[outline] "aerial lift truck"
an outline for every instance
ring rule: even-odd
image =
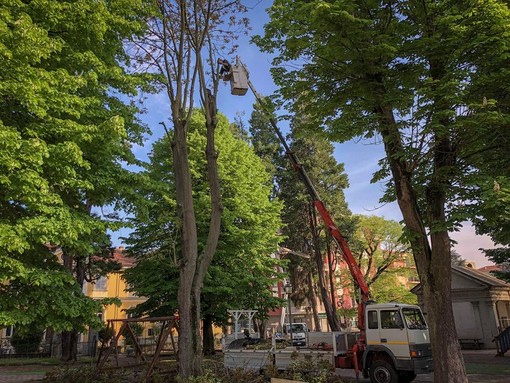
[[[328,232],[336,243],[360,292],[360,298],[358,306],[358,326],[360,333],[356,340],[335,357],[335,368],[354,368],[358,380],[360,372],[374,383],[405,383],[413,381],[417,374],[430,373],[433,368],[431,347],[428,328],[422,312],[418,306],[398,303],[377,304],[370,300],[369,288],[357,263],[348,245],[314,187],[305,170],[291,150],[273,118],[268,113],[269,121],[285,150],[292,167],[298,174],[313,202]],[[231,65],[230,70],[224,75],[224,79],[230,81],[232,95],[245,95],[249,87],[258,102],[264,108],[263,98],[257,93],[249,78],[249,71],[237,56],[235,65]]]

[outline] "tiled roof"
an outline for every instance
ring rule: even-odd
[[[503,287],[510,288],[510,284],[493,276],[490,274],[471,268],[464,267],[458,266],[452,266],[452,270],[453,269],[460,273],[477,280],[492,287]]]
[[[117,247],[119,248],[115,248],[114,253],[113,251],[114,259],[117,261],[121,264],[123,268],[128,268],[134,266],[135,262],[135,259],[131,257],[128,257],[124,251],[124,247]]]
[[[486,266],[476,269],[481,272],[488,273],[492,271],[501,271],[502,269],[503,268],[499,265],[488,265],[490,266]]]

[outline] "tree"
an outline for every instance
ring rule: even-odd
[[[417,304],[417,296],[411,292],[409,287],[400,279],[410,277],[413,273],[409,269],[402,268],[395,270],[390,270],[381,275],[371,286],[372,298],[377,302],[400,302],[410,304]]]
[[[182,245],[179,258],[179,284],[178,301],[181,320],[179,342],[179,374],[184,377],[200,374],[202,367],[202,355],[200,337],[200,295],[206,273],[214,255],[220,232],[221,213],[220,186],[217,171],[217,153],[215,149],[214,134],[217,123],[216,100],[220,76],[216,55],[233,47],[232,41],[236,38],[237,28],[246,25],[247,20],[240,17],[245,10],[240,0],[229,1],[219,0],[167,1],[151,1],[148,11],[147,24],[150,31],[142,38],[134,41],[134,55],[142,70],[158,74],[162,80],[161,85],[168,97],[173,131],[172,138],[172,148],[175,182],[177,186],[176,203],[179,218],[178,222]],[[205,153],[211,205],[207,241],[203,250],[198,247],[199,228],[195,215],[192,178],[188,156],[187,133],[196,94],[198,94],[206,117],[206,129],[207,142]]]
[[[455,266],[465,266],[466,262],[466,260],[462,258],[462,256],[454,250],[451,250],[451,264]]]
[[[296,301],[300,294],[308,299],[314,311],[315,290],[306,272],[302,274],[302,270],[310,270],[316,278],[316,288],[325,308],[329,326],[333,331],[340,331],[340,325],[335,305],[336,299],[333,278],[333,255],[336,251],[332,239],[325,235],[322,225],[318,224],[320,220],[315,213],[312,202],[303,184],[292,170],[288,167],[287,174],[283,175],[280,186],[281,197],[286,203],[283,213],[283,220],[286,224],[283,231],[287,238],[283,244],[290,249],[310,254],[312,264],[294,257],[289,267],[291,271],[291,280],[294,288],[292,298]],[[338,164],[332,155],[333,149],[331,144],[317,136],[313,139],[307,138],[298,138],[294,136],[290,148],[301,159],[313,184],[339,226],[340,230],[348,235],[353,231],[354,226],[342,190],[348,185],[347,178],[343,171],[343,164]],[[324,269],[325,257],[330,270]]]
[[[34,353],[38,351],[43,335],[43,329],[35,323],[29,324],[31,325],[16,328],[12,337],[10,340],[11,345],[15,348],[15,352],[19,354],[26,353]]]
[[[415,295],[410,292],[408,282],[410,278],[417,277],[412,256],[410,252],[409,244],[404,242],[402,225],[395,221],[376,216],[355,215],[356,230],[349,242],[353,255],[357,259],[359,268],[364,272],[364,278],[370,288],[371,298],[377,302],[399,302],[415,304],[417,300]],[[340,268],[340,288],[353,291],[353,279],[347,269]],[[354,290],[353,298],[358,299]]]
[[[229,319],[227,309],[259,309],[258,319],[264,319],[269,310],[281,306],[280,300],[272,296],[272,286],[280,275],[276,271],[280,261],[269,256],[277,250],[279,238],[278,233],[281,223],[279,216],[281,201],[269,198],[272,188],[263,164],[246,142],[239,140],[224,116],[219,115],[215,142],[221,155],[218,159],[219,177],[222,187],[223,214],[218,247],[207,273],[201,293],[201,317],[203,321],[204,353],[214,353],[212,325],[227,326]],[[175,298],[179,284],[178,259],[182,242],[178,235],[177,215],[175,209],[176,188],[172,162],[169,156],[168,138],[164,138],[154,145],[146,175],[151,181],[146,184],[150,187],[143,191],[147,204],[140,207],[133,221],[134,231],[128,240],[129,252],[136,257],[138,263],[124,274],[131,291],[149,298],[134,311],[139,315],[167,315],[179,308]],[[208,185],[203,176],[206,164],[201,154],[205,146],[203,112],[195,109],[188,128],[188,140],[190,167],[194,189],[194,204],[199,227],[206,227],[210,206]],[[198,240],[200,248],[204,248],[207,238],[202,230]]]
[[[310,198],[303,185],[294,172],[289,168],[287,159],[283,158],[281,145],[269,121],[270,117],[275,120],[273,105],[264,98],[264,105],[257,105],[250,119],[250,130],[252,142],[256,151],[266,162],[274,175],[275,193],[286,202],[283,218],[286,224],[283,232],[286,236],[285,246],[291,249],[289,267],[290,277],[293,287],[291,298],[296,305],[301,305],[306,299],[310,303],[316,329],[321,331],[316,302],[316,290],[320,292],[320,296],[326,309],[326,313],[330,329],[339,330],[340,326],[335,305],[336,299],[334,277],[333,243],[331,238],[326,239],[325,244],[321,242],[322,226],[317,226],[317,220]],[[299,136],[299,129],[307,114],[298,114],[293,121],[291,150],[305,160],[303,164],[318,190],[324,197],[333,214],[341,223],[341,227],[348,233],[352,232],[353,226],[344,198],[342,189],[347,186],[347,179],[343,173],[343,165],[337,164],[332,155],[333,147],[318,135],[309,140]],[[305,262],[301,257],[292,257],[293,251],[306,252],[315,255]],[[324,253],[326,254],[329,270],[327,274],[324,267]]]
[[[109,241],[106,230],[119,228],[119,220],[114,216],[101,215],[99,209],[108,205],[118,208],[134,177],[121,166],[135,162],[129,146],[140,141],[143,130],[136,118],[137,106],[125,104],[119,97],[133,95],[144,82],[140,76],[128,76],[125,71],[127,57],[124,53],[123,40],[140,30],[136,18],[141,3],[135,1],[127,5],[122,1],[46,1],[36,2],[10,1],[1,8],[0,36],[2,61],[0,72],[0,139],[3,149],[0,158],[1,185],[0,226],[0,286],[3,293],[1,323],[23,325],[33,322],[60,330],[69,336],[69,342],[64,342],[63,358],[72,359],[75,354],[77,332],[87,324],[98,325],[97,312],[101,310],[100,303],[84,296],[80,288],[84,281],[105,272],[104,266],[110,265]]]
[[[450,241],[448,231],[465,218],[457,204],[467,181],[465,168],[459,158],[465,153],[467,132],[488,122],[487,128],[505,125],[507,111],[497,103],[506,103],[506,92],[494,92],[496,84],[508,83],[508,72],[499,70],[508,64],[508,7],[504,1],[467,2],[457,1],[397,1],[369,2],[341,1],[298,1],[276,0],[270,11],[271,21],[266,25],[264,37],[256,40],[265,51],[277,51],[273,73],[283,98],[293,101],[290,107],[297,111],[305,104],[311,130],[321,126],[334,140],[343,141],[354,137],[381,138],[387,155],[374,180],[389,179],[385,200],[396,199],[401,210],[423,288],[425,305],[429,315],[432,347],[434,351],[434,373],[436,381],[467,382],[462,356],[456,334],[451,303]],[[477,135],[479,148],[485,137]],[[485,102],[480,90],[487,95],[489,102]],[[292,61],[293,67],[280,65]]]
[[[357,215],[357,231],[356,229],[357,242],[353,249],[359,248],[359,251],[353,250],[356,253],[360,269],[365,270],[364,278],[369,286],[376,282],[379,277],[393,266],[395,262],[403,259],[410,251],[409,245],[403,242],[402,238],[403,234],[403,228],[398,222],[384,219],[383,217]]]
[[[255,153],[263,160],[266,165],[267,170],[272,176],[272,182],[274,189],[273,196],[276,197],[279,195],[279,189],[282,178],[282,173],[288,172],[287,165],[287,160],[284,155],[282,146],[270,123],[270,119],[277,120],[274,111],[274,107],[267,98],[264,98],[264,104],[256,103],[248,121],[249,125],[250,141],[253,146]]]
[[[490,235],[495,242],[501,246],[491,249],[483,249],[483,251],[490,260],[500,267],[500,270],[490,272],[498,278],[510,282],[510,236],[508,235],[509,215],[510,190],[508,181],[501,185],[495,182],[492,190],[484,192],[483,206],[488,213],[478,217],[477,228],[480,233]]]

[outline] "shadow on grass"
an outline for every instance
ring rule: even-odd
[[[63,365],[71,363],[84,363],[82,364],[91,363],[95,363],[96,359],[92,357],[80,357],[77,362],[64,362],[57,358],[0,358],[0,366],[14,366],[37,365],[49,365],[53,366],[58,365]]]
[[[467,363],[466,366],[466,370],[468,374],[491,375],[506,375],[510,376],[510,365],[490,364],[483,364]]]

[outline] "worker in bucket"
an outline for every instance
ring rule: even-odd
[[[226,59],[222,59],[218,58],[218,63],[220,66],[220,72],[219,72],[225,82],[230,80],[232,66],[231,65]]]

